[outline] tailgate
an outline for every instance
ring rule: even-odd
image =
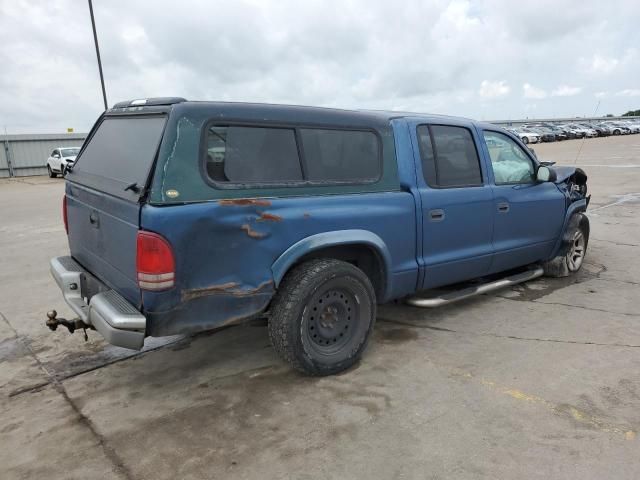
[[[72,171],[67,177],[66,195],[69,243],[71,255],[85,268],[100,280],[119,293],[133,304],[139,307],[141,302],[136,270],[136,238],[139,227],[140,201],[152,169],[164,128],[166,118],[162,115],[130,115],[126,116],[105,116],[93,131],[81,152]]]

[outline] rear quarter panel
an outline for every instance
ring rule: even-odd
[[[146,206],[142,208],[141,227],[161,234],[172,244],[176,259],[176,287],[166,292],[143,292],[143,307],[149,319],[148,335],[156,336],[210,329],[258,314],[267,307],[276,289],[271,266],[290,246],[305,238],[322,232],[359,229],[369,231],[383,239],[389,252],[391,269],[387,274],[390,297],[405,294],[415,288],[417,277],[415,242],[416,231],[414,201],[410,192],[397,192],[278,198],[224,199],[200,203],[168,206]]]

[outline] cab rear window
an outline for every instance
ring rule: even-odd
[[[131,116],[129,117],[105,117],[91,137],[76,162],[69,180],[124,198],[141,193],[145,186],[161,139],[165,123],[165,116]]]

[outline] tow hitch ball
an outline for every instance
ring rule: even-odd
[[[92,325],[87,324],[78,318],[71,320],[67,320],[63,318],[57,318],[57,311],[53,310],[46,313],[47,317],[46,324],[52,331],[56,331],[58,326],[61,325],[67,328],[70,333],[74,333],[76,329],[83,329],[85,341],[87,341],[88,337],[86,331],[88,329],[95,329]]]

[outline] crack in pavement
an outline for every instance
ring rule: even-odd
[[[591,237],[589,240],[592,241],[604,242],[613,244],[619,246],[621,246],[640,247],[640,244],[635,244],[619,242]]]
[[[122,477],[128,480],[134,480],[133,476],[113,447],[110,446],[107,441],[99,432],[91,420],[85,415],[81,411],[77,405],[72,401],[63,385],[45,366],[39,359],[30,345],[22,340],[17,331],[4,315],[0,311],[0,317],[8,326],[14,334],[14,339],[19,342],[49,379],[49,383],[63,398],[71,408],[78,418],[79,422],[87,428],[97,441],[106,457],[111,461],[116,472]]]
[[[623,315],[632,317],[636,317],[640,318],[640,314],[631,313],[625,312],[615,312],[604,309],[594,308],[596,307],[590,307],[575,305],[559,302],[545,302],[538,300],[533,300],[530,302],[540,304],[562,306],[582,309],[584,310],[593,311],[612,314],[617,315]],[[509,300],[515,300],[513,299],[504,297],[500,297]]]
[[[602,343],[586,341],[569,340],[565,340],[549,338],[523,337],[512,335],[503,335],[492,333],[483,333],[451,329],[427,324],[423,325],[418,325],[413,323],[394,320],[387,318],[379,318],[377,322],[383,322],[421,329],[433,330],[443,332],[469,335],[483,337],[487,337],[505,339],[524,341],[530,341],[556,343],[582,345],[586,345],[610,347],[635,348],[640,348],[640,345],[612,343]]]
[[[640,282],[638,282],[627,280],[620,279],[609,277],[604,277],[600,276],[596,278],[593,280],[608,281],[623,283],[628,284],[636,286],[640,286]]]

